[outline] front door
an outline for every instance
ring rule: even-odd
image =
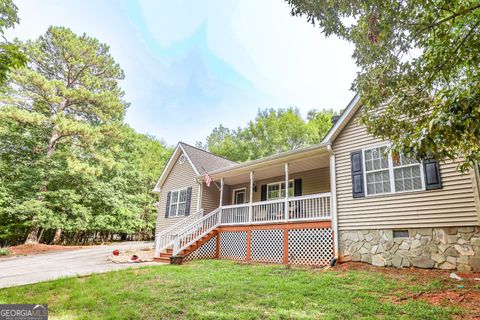
[[[235,190],[234,193],[234,204],[241,204],[245,203],[245,195],[246,191],[245,189],[241,189],[239,190]]]

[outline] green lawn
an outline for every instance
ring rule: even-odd
[[[436,307],[420,301],[408,301],[393,303],[394,298],[437,288],[440,284],[435,281],[413,286],[375,272],[359,271],[341,271],[329,270],[325,272],[306,268],[290,268],[274,265],[245,265],[228,261],[210,260],[193,262],[180,266],[164,265],[112,272],[84,277],[64,279],[20,287],[0,289],[0,303],[49,303],[50,319],[329,319],[368,318],[399,319],[445,319],[459,313],[458,309]]]

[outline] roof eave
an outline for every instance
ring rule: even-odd
[[[224,168],[210,172],[209,175],[214,179],[219,175],[227,173],[232,174],[237,173],[241,173],[251,171],[258,168],[274,164],[277,162],[294,159],[299,156],[314,152],[319,151],[323,149],[327,152],[327,143],[322,143],[314,145],[304,148],[291,151],[285,152],[262,158],[250,161],[236,165]],[[201,175],[197,177],[201,180],[205,177]]]
[[[360,106],[360,94],[357,93],[354,97],[349,103],[347,107],[343,112],[339,119],[329,131],[325,137],[322,141],[322,143],[327,144],[331,144],[342,130],[351,118],[352,114],[356,112]]]

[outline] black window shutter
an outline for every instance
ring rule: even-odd
[[[363,169],[362,150],[358,151],[351,152],[351,164],[352,186],[352,194],[353,198],[358,198],[365,197],[363,173]]]
[[[295,197],[300,196],[302,196],[302,179],[295,179],[294,182],[294,195]]]
[[[261,188],[261,201],[266,201],[267,199],[267,185],[262,185]]]
[[[425,183],[426,190],[442,189],[442,185],[439,165],[437,161],[433,159],[428,159],[423,161],[423,167],[424,171]]]
[[[165,214],[165,218],[168,218],[169,216],[170,203],[171,197],[171,192],[168,192],[167,196],[167,200]]]
[[[187,190],[186,201],[185,212],[185,216],[189,216],[190,215],[191,203],[192,191],[192,187],[188,187]]]

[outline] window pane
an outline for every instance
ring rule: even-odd
[[[367,180],[367,184],[370,184],[374,182],[375,181],[374,178],[374,174],[370,173],[369,172],[366,176]]]
[[[386,147],[381,147],[372,149],[365,151],[365,167],[366,171],[378,170],[385,169],[389,167],[388,160],[384,153],[386,149]]]
[[[405,190],[413,190],[413,186],[412,179],[405,179],[404,182],[404,186]]]
[[[177,204],[172,204],[170,207],[169,216],[176,216],[177,214],[177,206],[178,208]]]
[[[367,194],[373,194],[386,193],[391,191],[390,188],[390,183],[389,172],[388,170],[384,170],[382,171],[374,172],[366,174],[367,186]]]
[[[375,194],[374,189],[374,184],[370,183],[368,183],[367,186],[367,193],[370,194]]]
[[[268,185],[267,188],[268,192],[267,193],[267,199],[270,200],[276,199],[280,197],[280,193],[279,190],[280,184],[271,184],[273,185]]]
[[[383,187],[383,182],[376,182],[375,185],[375,192],[378,193],[382,193],[384,192]]]
[[[406,156],[402,155],[399,155],[398,158],[399,161],[393,161],[394,167],[404,166],[407,165],[413,164],[417,164],[420,163],[413,158],[410,158]]]
[[[367,160],[366,163],[366,171],[371,171],[373,168],[373,164],[372,160]]]
[[[178,191],[174,191],[173,193],[172,191],[171,198],[171,203],[177,203],[178,201]]]
[[[370,150],[366,150],[365,153],[365,161],[367,161],[371,160],[372,157],[371,154],[372,151]]]
[[[184,215],[185,213],[186,203],[182,203],[178,205],[178,215]]]
[[[402,167],[394,169],[395,183],[395,187],[396,191],[405,191],[418,190],[422,188],[421,181],[420,169],[420,165],[415,165],[417,166]]]
[[[389,181],[385,182],[383,182],[383,188],[385,193],[391,192],[391,186]]]
[[[179,202],[185,202],[186,200],[186,190],[181,190],[180,193],[179,198]]]

